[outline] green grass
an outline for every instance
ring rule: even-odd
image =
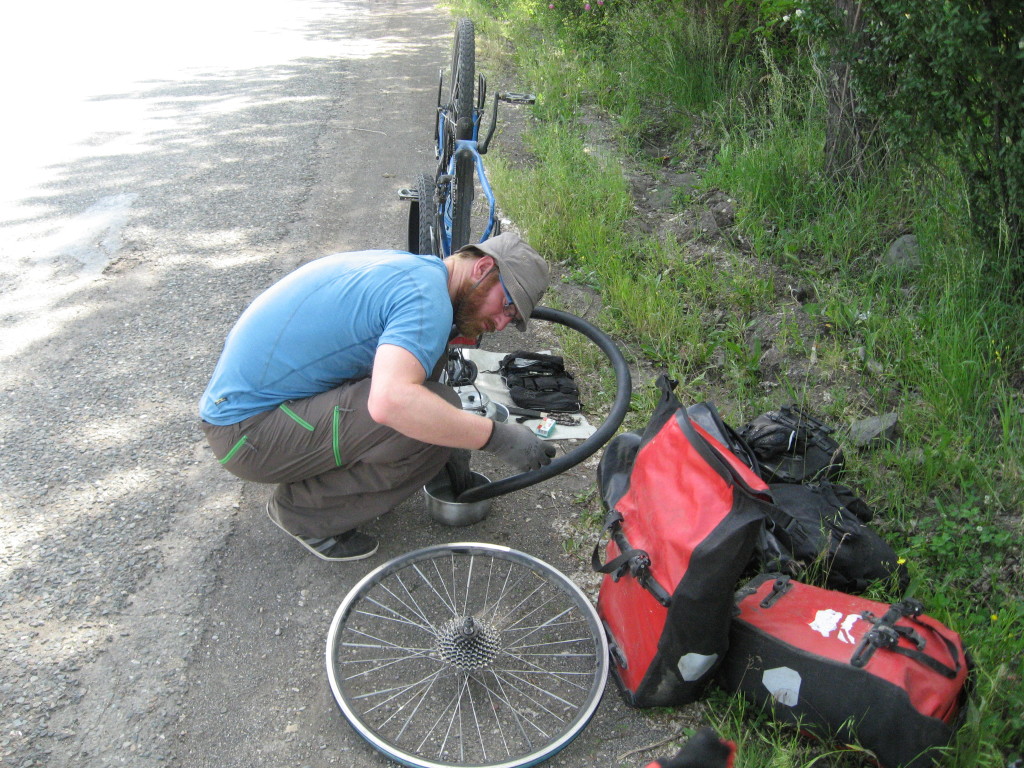
[[[679,379],[683,401],[708,399],[708,391],[726,392],[745,416],[817,394],[826,420],[841,426],[871,413],[897,411],[901,430],[896,443],[865,452],[849,450],[847,478],[877,510],[876,527],[907,561],[914,593],[932,614],[961,632],[976,662],[975,689],[966,724],[943,762],[947,768],[1002,768],[1024,750],[1024,582],[1020,551],[1024,497],[1024,314],[1008,262],[973,239],[963,182],[947,160],[936,156],[925,169],[891,155],[863,178],[840,183],[824,174],[825,101],[816,62],[791,52],[735,50],[728,45],[731,21],[690,11],[692,2],[619,4],[586,30],[546,13],[546,2],[480,3],[461,9],[477,19],[496,51],[511,49],[518,80],[539,95],[527,141],[532,163],[514,167],[497,144],[487,166],[503,207],[541,251],[562,262],[568,278],[598,290],[602,303],[599,326],[628,343],[636,358]],[[681,244],[653,240],[632,224],[634,213],[621,163],[653,145],[670,153],[669,162],[701,163],[703,185],[696,195],[678,198],[684,208],[704,190],[720,189],[737,201],[736,229],[751,246],[747,254],[694,255]],[[838,756],[767,720],[739,699],[715,693],[705,707],[712,724],[740,744],[740,766],[864,765],[858,754]],[[774,344],[815,366],[780,374],[780,388],[767,394],[759,384],[759,345],[751,340],[751,322],[774,304],[777,273],[790,283],[811,284],[816,298],[785,318]],[[891,240],[911,231],[920,243],[921,267],[897,272],[881,261]],[[596,150],[585,119],[595,112],[612,119],[618,150]],[[649,382],[638,384],[626,428],[642,427],[656,396]],[[571,351],[580,366],[599,371],[603,363],[582,349]],[[811,340],[797,332],[797,319],[820,329]],[[594,525],[598,517],[591,498],[582,522]],[[598,392],[611,384],[596,376]]]

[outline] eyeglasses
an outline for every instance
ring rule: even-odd
[[[514,302],[512,297],[504,283],[499,271],[498,275],[500,283],[505,294],[506,299],[503,305],[503,312],[505,316],[515,320],[519,315],[518,310]]]

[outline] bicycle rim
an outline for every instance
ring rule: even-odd
[[[396,761],[420,768],[459,766],[506,768],[535,765],[560,751],[586,726],[601,700],[608,672],[607,640],[595,610],[583,593],[559,571],[529,555],[496,545],[468,543],[434,546],[398,557],[369,574],[350,591],[335,614],[327,639],[327,670],[336,703],[355,730],[374,747]]]

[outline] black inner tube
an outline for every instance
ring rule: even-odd
[[[599,428],[581,444],[562,456],[555,458],[547,466],[468,489],[455,498],[456,503],[472,503],[512,492],[535,484],[568,470],[592,455],[611,439],[621,424],[629,408],[632,391],[631,375],[624,357],[612,340],[595,326],[570,313],[545,307],[535,307],[530,319],[538,319],[563,325],[582,334],[595,343],[611,362],[616,377],[616,395],[607,418]]]

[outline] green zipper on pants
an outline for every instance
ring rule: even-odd
[[[295,413],[284,404],[281,404],[279,407],[283,412],[301,426],[309,431],[314,431],[314,426],[303,419]]]
[[[242,447],[247,442],[248,436],[244,434],[234,445],[225,456],[221,459],[219,461],[222,465],[227,463]]]
[[[341,466],[342,464],[339,440],[340,409],[339,406],[335,406],[333,411],[332,428],[332,444],[336,466]]]

